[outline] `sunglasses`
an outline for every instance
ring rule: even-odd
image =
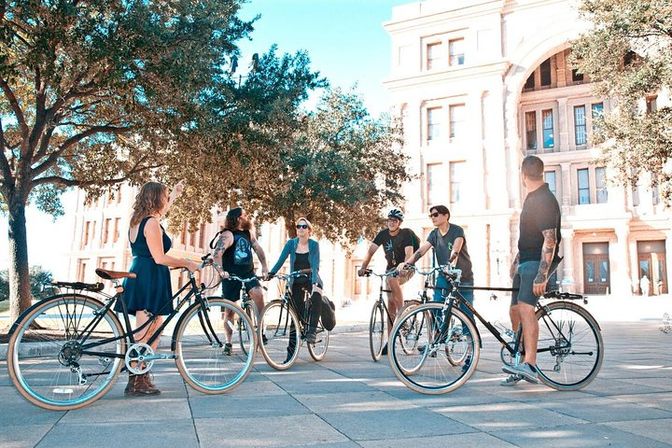
[[[296,229],[309,229],[309,225],[305,224],[297,224],[296,227]]]
[[[437,212],[435,212],[430,214],[429,215],[430,218],[435,218],[439,216],[441,214]]]

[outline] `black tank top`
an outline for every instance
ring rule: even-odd
[[[252,248],[250,232],[247,230],[242,231],[234,230],[232,232],[234,239],[233,244],[225,250],[222,256],[222,268],[226,271],[239,276],[247,274],[254,271],[254,264],[252,254]]]
[[[293,270],[297,271],[311,268],[309,258],[309,253],[307,252],[305,253],[295,253],[296,258],[295,259]],[[311,274],[309,272],[308,277],[300,277],[296,278],[295,282],[302,284],[306,283],[310,283],[311,278]]]

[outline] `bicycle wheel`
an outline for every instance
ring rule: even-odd
[[[267,337],[267,343],[259,346],[262,354],[267,363],[273,368],[277,370],[285,370],[292,366],[297,359],[301,343],[299,319],[294,311],[285,300],[275,300],[268,303],[264,308],[260,316],[258,329],[260,335],[263,330]]]
[[[248,316],[249,320],[252,324],[252,328],[248,329],[244,320],[239,320],[237,324],[238,338],[240,347],[244,354],[247,354],[247,348],[250,341],[248,335],[256,332],[257,319],[258,313],[256,305],[251,299],[243,305],[244,312]],[[251,329],[251,332],[247,331]]]
[[[307,346],[310,355],[314,360],[318,362],[322,360],[325,356],[328,349],[330,332],[324,328],[320,320],[317,326],[316,333],[316,343],[308,343]]]
[[[381,357],[385,339],[385,311],[380,301],[377,301],[372,308],[369,329],[369,338],[370,352],[373,360],[377,362]]]
[[[183,379],[193,388],[206,394],[220,394],[233,389],[243,382],[250,372],[252,367],[255,353],[253,349],[256,343],[256,337],[252,329],[252,324],[244,311],[231,301],[218,297],[208,297],[208,310],[197,301],[188,308],[177,323],[174,335],[176,366]],[[246,332],[243,336],[247,342],[244,352],[225,351],[226,334],[230,332],[232,340],[230,341],[233,346],[240,344],[238,332],[225,331],[223,315],[226,311],[233,312],[234,316],[245,324]],[[226,325],[233,331],[233,326],[230,322]]]
[[[97,298],[73,293],[60,295],[45,299],[29,308],[15,323],[9,342],[7,359],[10,378],[22,396],[35,405],[48,410],[73,410],[89,405],[104,395],[112,386],[123,365],[123,356],[126,350],[125,333],[116,315],[110,309],[103,313],[105,305]]]
[[[604,347],[600,329],[598,324],[589,312],[575,303],[558,301],[541,307],[537,312],[537,317],[539,324],[539,337],[537,349],[537,367],[539,371],[541,381],[548,386],[558,390],[578,390],[589,384],[596,376],[600,370],[604,355]]]
[[[399,380],[412,390],[426,394],[440,394],[450,392],[462,386],[471,376],[475,371],[480,354],[480,345],[478,333],[472,322],[459,309],[453,308],[450,321],[444,326],[443,303],[428,303],[415,308],[399,319],[392,330],[391,339],[392,343],[389,348],[389,359],[393,371]],[[411,319],[424,320],[424,339],[415,352],[409,355],[404,351],[400,341],[401,336],[400,329]],[[465,361],[458,365],[454,365],[448,360],[449,352],[448,347],[452,334],[459,328],[467,328],[469,332],[461,332],[464,338],[462,350],[466,351]]]

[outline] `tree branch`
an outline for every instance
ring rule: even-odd
[[[26,123],[24,114],[12,90],[5,79],[0,78],[0,84],[7,99],[15,115],[21,129],[22,135],[24,139],[28,137],[29,129]]]
[[[7,191],[8,184],[13,181],[12,176],[11,168],[7,159],[4,152],[7,145],[4,136],[4,132],[2,124],[1,117],[0,118],[0,140],[1,144],[0,151],[0,171],[2,174],[2,190]]]
[[[143,167],[137,167],[138,163],[124,176],[106,180],[100,180],[98,179],[94,180],[82,181],[71,179],[67,179],[60,176],[47,176],[35,179],[32,182],[32,187],[34,188],[40,185],[50,184],[57,185],[64,187],[85,187],[93,185],[113,185],[127,180],[131,175],[143,172],[149,170],[161,167],[162,164],[142,166]]]
[[[84,139],[92,135],[99,133],[103,133],[122,134],[130,131],[133,127],[118,127],[106,125],[100,126],[93,126],[88,129],[87,130],[69,138],[50,154],[44,162],[32,170],[33,177],[38,176],[50,168],[67,149]]]

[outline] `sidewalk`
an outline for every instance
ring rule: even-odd
[[[86,409],[68,412],[48,412],[32,406],[17,394],[7,376],[5,363],[0,361],[0,396],[5,412],[0,413],[0,446],[13,448],[86,446],[100,448],[125,446],[194,448],[199,447],[285,447],[296,446],[330,448],[439,447],[453,446],[494,448],[517,447],[672,447],[672,368],[671,335],[660,332],[653,321],[629,323],[607,322],[602,326],[607,355],[598,378],[582,391],[558,392],[539,385],[522,384],[511,389],[498,386],[501,374],[497,343],[489,336],[484,338],[484,350],[476,373],[465,386],[450,394],[434,396],[419,395],[405,388],[392,374],[386,359],[374,364],[368,352],[368,335],[366,331],[335,332],[326,359],[320,363],[311,362],[304,347],[296,366],[285,372],[272,371],[259,356],[250,377],[236,390],[221,396],[205,396],[184,385],[172,362],[156,363],[155,381],[163,392],[159,397],[125,399],[123,377],[105,397]]]

